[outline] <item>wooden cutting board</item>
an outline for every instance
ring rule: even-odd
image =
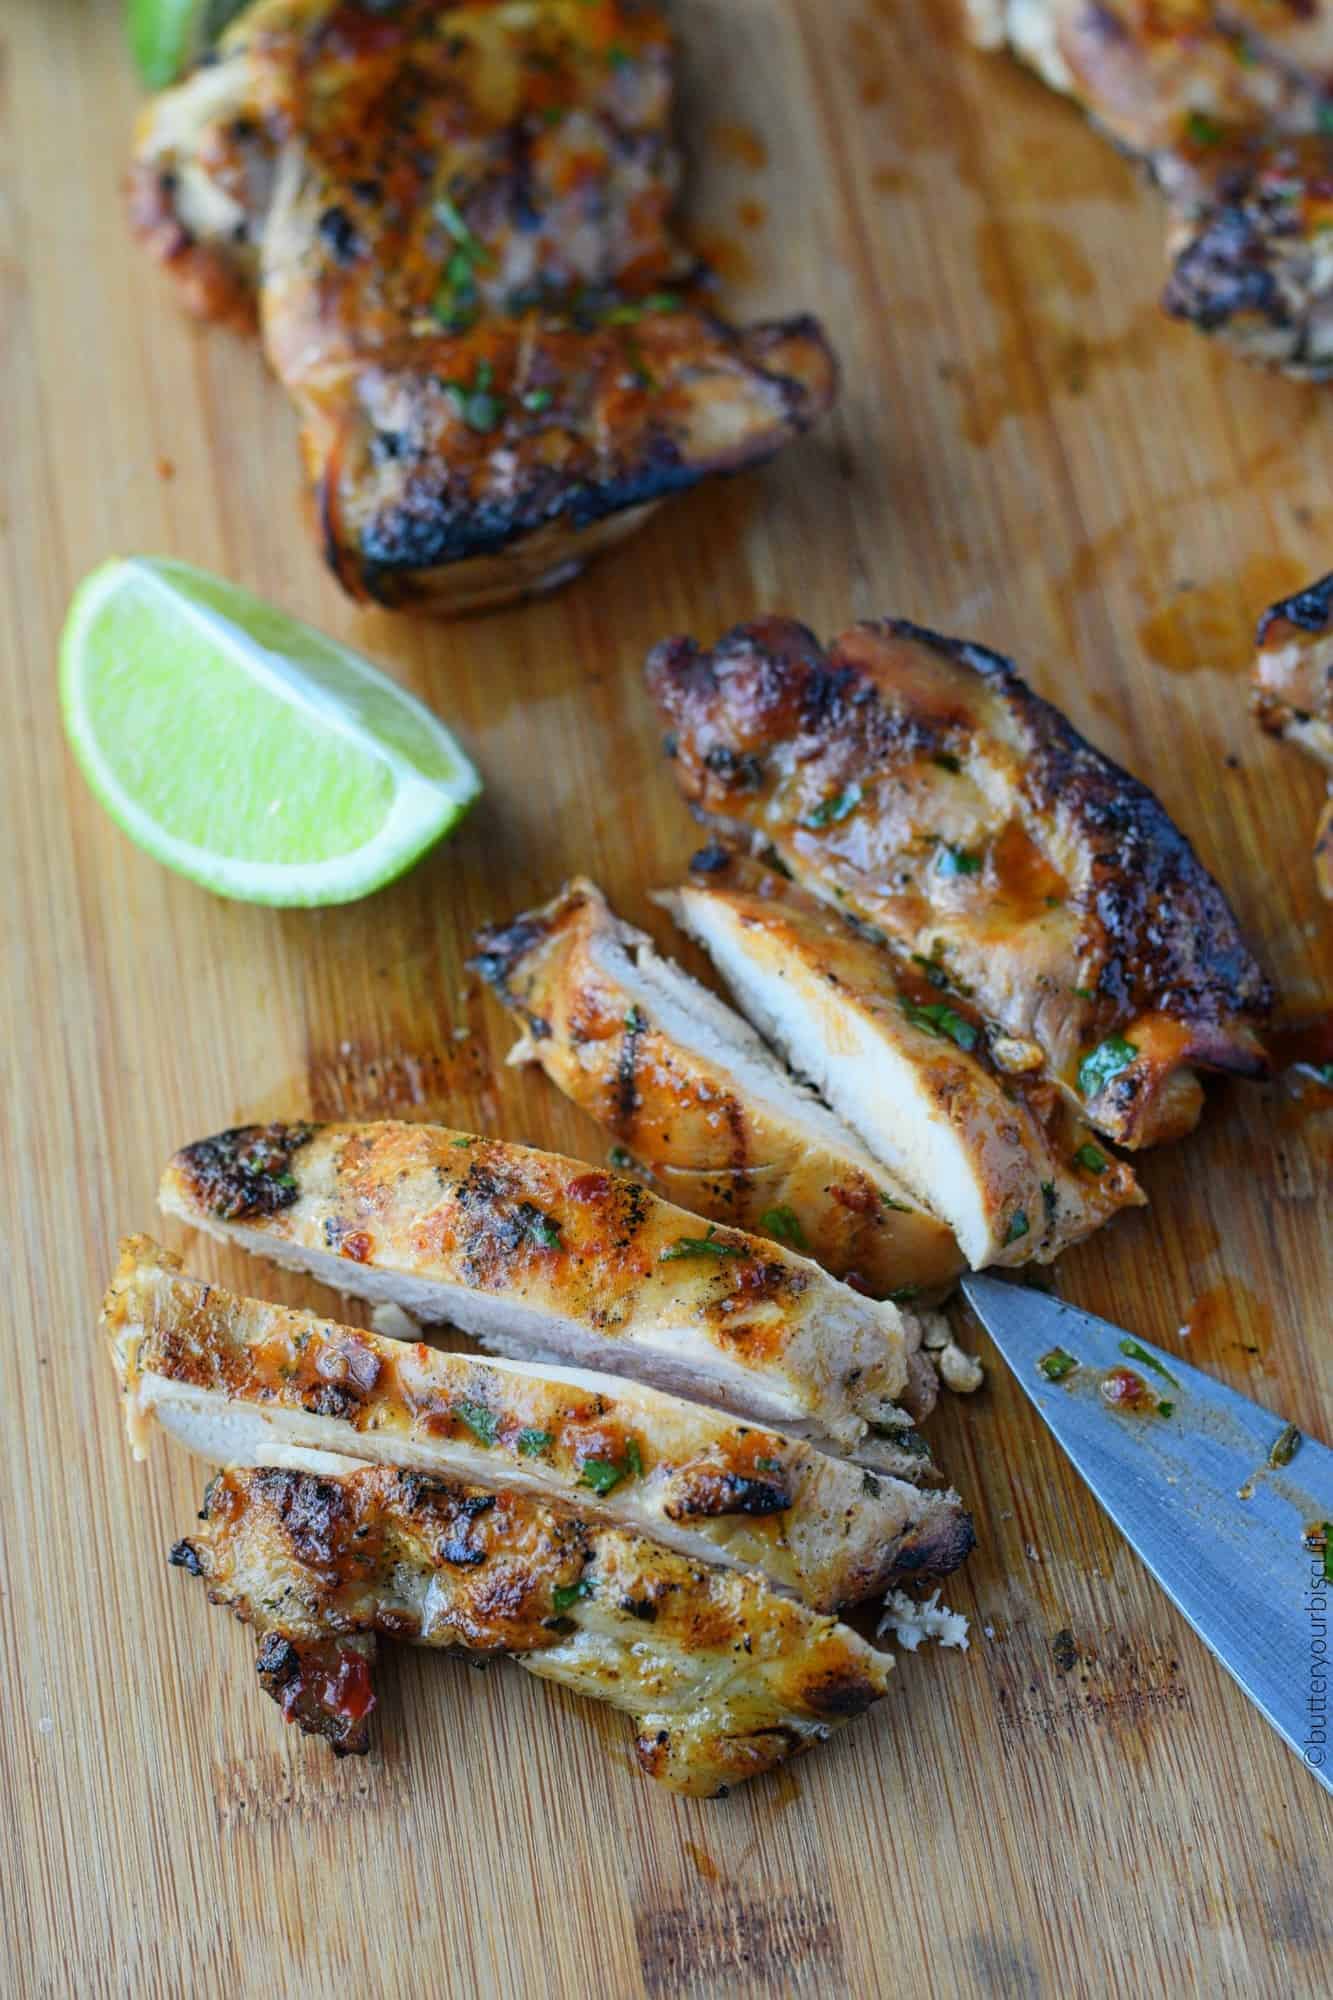
[[[1315,900],[1307,849],[1322,784],[1312,767],[1260,736],[1245,712],[1247,634],[1265,602],[1333,564],[1333,395],[1262,378],[1156,314],[1163,226],[1155,201],[1073,112],[1001,62],[962,52],[935,0],[683,0],[686,105],[701,228],[741,312],[816,307],[839,344],[847,381],[836,419],[764,473],[669,507],[641,539],[556,599],[453,628],[356,613],[328,579],[299,519],[293,421],[253,347],[185,324],[159,275],[128,242],[117,191],[136,101],[113,0],[5,0],[0,9],[0,259],[4,914],[5,1487],[0,1896],[7,1993],[421,1995],[1326,1993],[1333,1959],[1329,1802],[1211,1660],[1084,1493],[997,1364],[987,1393],[936,1422],[937,1447],[975,1509],[981,1549],[947,1594],[974,1621],[970,1653],[903,1659],[892,1699],[821,1754],[720,1804],[677,1801],[631,1769],[627,1723],[502,1667],[483,1674],[407,1649],[385,1657],[375,1753],[343,1765],[284,1727],[255,1684],[252,1641],[163,1558],[198,1506],[204,1470],[167,1445],[133,1468],[94,1321],[118,1232],[153,1226],[157,1168],[178,1142],[255,1114],[436,1116],[602,1159],[603,1139],[539,1080],[503,1070],[510,1031],[460,969],[471,930],[589,871],[627,914],[666,935],[644,892],[678,872],[696,841],[662,764],[637,669],[655,639],[781,609],[830,634],[857,616],[893,611],[1009,649],[1080,727],[1154,786],[1224,881],[1297,1013],[1333,994],[1333,914]],[[488,777],[487,798],[459,839],[387,894],[341,912],[276,914],[215,902],[138,854],[95,807],[61,742],[55,640],[74,582],[101,557],[166,552],[211,565],[365,649],[458,726]],[[1270,1088],[1217,1090],[1200,1135],[1145,1162],[1152,1204],[1061,1263],[1059,1287],[1329,1438],[1332,1112]],[[294,1300],[320,1294],[188,1243],[195,1269]]]

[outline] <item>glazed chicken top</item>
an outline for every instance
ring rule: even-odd
[[[303,449],[329,562],[354,595],[459,608],[557,582],[668,492],[768,455],[829,406],[835,367],[818,326],[805,318],[736,331],[713,316],[698,266],[670,225],[680,168],[670,134],[672,47],[660,7],[635,0],[256,0],[226,32],[216,58],[149,107],[139,134],[130,197],[135,227],[179,279],[187,304],[204,316],[258,325],[270,362],[300,405]]]
[[[1155,1143],[1192,1129],[1202,1104],[1195,1066],[1261,1076],[1268,1065],[1259,1032],[1271,993],[1224,897],[1152,793],[1094,749],[997,654],[892,620],[853,627],[826,651],[804,626],[775,618],[736,628],[709,653],[685,638],[657,648],[647,669],[682,789],[705,822],[773,853],[798,880],[971,998],[991,1022],[991,1049],[1016,1074],[1045,1067],[1103,1132],[1131,1147]]]

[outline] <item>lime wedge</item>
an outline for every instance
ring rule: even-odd
[[[429,710],[357,654],[221,579],[176,560],[139,558],[107,562],[85,579],[74,596],[61,639],[61,696],[67,734],[92,790],[128,835],[155,858],[217,894],[264,904],[305,906],[351,901],[394,879],[459,822],[481,790],[479,775],[449,731]]]
[[[246,0],[127,0],[127,29],[132,54],[144,84],[153,89],[165,88],[194,63]]]

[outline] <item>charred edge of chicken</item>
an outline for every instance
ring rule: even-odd
[[[299,1190],[292,1166],[296,1154],[313,1138],[317,1127],[302,1123],[273,1123],[232,1128],[187,1146],[176,1155],[175,1163],[195,1200],[208,1214],[225,1221],[270,1216],[295,1203]]]

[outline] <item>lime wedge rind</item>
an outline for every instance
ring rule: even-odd
[[[190,589],[201,584],[230,598],[242,609],[259,601],[183,563],[138,558],[106,563],[84,580],[73,599],[60,643],[60,690],[66,730],[80,767],[95,796],[132,840],[161,863],[221,896],[278,907],[312,907],[353,901],[393,881],[463,820],[481,792],[481,776],[443,723],[422,703],[364,661],[298,621],[281,621],[292,633],[294,658],[259,644],[212,606],[197,603]],[[121,781],[100,741],[87,699],[97,620],[111,599],[131,590],[262,686],[293,712],[353,744],[360,759],[376,759],[394,783],[384,819],[371,838],[326,860],[260,860],[219,853],[173,834]],[[304,676],[297,660],[302,649],[316,662],[337,663],[341,680],[365,692],[367,705],[393,715],[404,731],[419,733],[436,775],[426,776],[419,765],[358,716],[352,702]],[[187,650],[180,661],[181,701],[189,700],[190,660]],[[278,615],[261,605],[270,625]]]

